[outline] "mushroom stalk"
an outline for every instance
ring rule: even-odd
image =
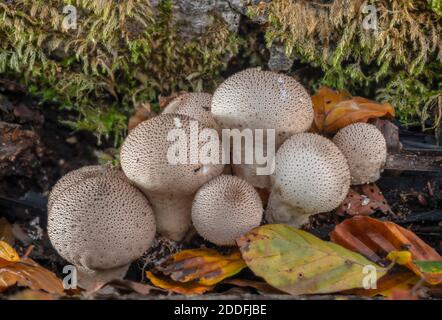
[[[150,201],[155,213],[157,229],[158,233],[174,241],[179,241],[184,238],[191,224],[191,210],[194,194],[190,195],[181,195],[169,193],[149,192],[145,192],[145,193]]]
[[[311,214],[303,212],[302,208],[297,208],[293,206],[289,203],[284,201],[280,193],[280,189],[273,189],[269,197],[265,213],[265,217],[268,223],[281,223],[289,225],[294,227],[298,227],[308,222],[309,218]]]
[[[115,279],[123,279],[125,276],[131,264],[127,264],[122,266],[111,269],[101,270],[90,269],[85,267],[80,266],[76,266],[77,276],[79,286],[87,291],[92,289],[96,286],[100,284],[109,282]]]

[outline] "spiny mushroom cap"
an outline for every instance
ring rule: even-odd
[[[222,172],[223,168],[222,164],[202,164],[197,157],[195,164],[190,163],[190,154],[194,154],[191,144],[195,142],[195,137],[190,136],[192,123],[198,127],[199,134],[205,128],[201,123],[185,115],[171,114],[162,114],[138,125],[126,138],[121,149],[121,167],[128,178],[146,193],[152,192],[179,193],[183,195],[189,195],[195,193],[201,185]],[[187,164],[171,164],[167,155],[169,150],[185,150],[187,154]],[[175,129],[180,129],[184,138],[168,141],[168,134]],[[207,142],[199,141],[198,148]],[[221,146],[217,158],[220,163]]]
[[[52,244],[62,257],[73,264],[90,269],[98,270],[115,268],[132,262],[142,255],[150,246],[155,235],[156,228],[154,215],[149,203],[143,194],[126,180],[121,179],[111,174],[102,175],[88,178],[72,186],[57,196],[53,203],[48,215],[48,233]]]
[[[49,195],[48,200],[48,210],[50,210],[53,203],[58,197],[61,194],[66,190],[84,180],[88,178],[99,176],[105,173],[108,174],[114,174],[118,176],[123,179],[125,178],[124,174],[122,171],[107,165],[93,165],[89,166],[85,166],[75,170],[71,171],[58,180],[52,189]]]
[[[293,78],[289,76],[269,71],[262,71],[256,68],[252,68],[237,73],[225,80],[216,90],[212,99],[212,114],[219,125],[224,128],[275,129],[278,144],[293,134],[307,131],[312,124],[314,115],[311,98],[303,86]]]
[[[316,134],[308,133],[301,133],[291,137],[282,144],[276,155],[276,165],[273,190],[278,190],[283,201],[290,204],[299,214],[313,214],[330,211],[338,207],[345,198],[349,189],[350,183],[350,174],[348,165],[344,156],[338,148],[329,140]]]
[[[199,121],[204,125],[211,128],[218,129],[219,127],[215,121],[211,112],[211,107],[212,95],[208,93],[184,93],[179,96],[170,102],[162,112],[164,114],[170,113],[186,115]]]
[[[245,181],[235,176],[222,175],[213,179],[204,185],[197,193],[194,199],[192,207],[192,221],[198,233],[206,239],[218,245],[234,245],[237,238],[254,228],[260,225],[263,213],[263,209],[262,202],[256,190],[249,184]]]
[[[350,168],[351,178],[351,183],[354,185],[374,182],[379,179],[387,158],[387,148],[386,141],[382,133],[373,125],[365,123],[354,123],[343,128],[334,136],[333,141],[342,152],[347,159]]]

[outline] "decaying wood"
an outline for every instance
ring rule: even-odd
[[[402,153],[388,154],[385,170],[404,171],[432,172],[437,172],[442,174],[442,153],[436,152],[435,153],[427,152],[425,155],[416,153],[408,152],[400,152]]]

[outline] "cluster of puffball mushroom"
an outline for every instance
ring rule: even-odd
[[[182,240],[192,225],[203,238],[219,246],[233,246],[238,237],[261,224],[264,216],[267,222],[299,226],[308,221],[310,215],[331,211],[339,206],[346,196],[351,185],[374,182],[379,178],[387,157],[386,143],[382,134],[373,124],[355,123],[340,130],[332,140],[314,133],[307,133],[313,121],[314,113],[310,96],[300,83],[289,76],[259,69],[247,69],[226,79],[212,95],[207,93],[186,93],[173,100],[160,115],[141,123],[129,133],[121,148],[121,169],[107,166],[89,166],[70,172],[59,180],[51,192],[48,202],[48,231],[51,242],[62,257],[77,267],[80,283],[85,287],[92,281],[104,281],[124,276],[130,264],[150,248],[156,233],[176,241]],[[276,169],[270,176],[256,176],[256,164],[235,164],[226,169],[224,164],[206,164],[200,163],[170,164],[166,153],[173,142],[166,137],[171,130],[179,128],[190,134],[190,124],[196,120],[200,130],[211,127],[219,133],[221,129],[275,129],[276,156],[272,159]],[[270,194],[266,212],[256,188],[268,189]]]

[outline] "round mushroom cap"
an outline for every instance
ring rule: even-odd
[[[208,93],[185,93],[180,95],[176,98],[171,101],[162,112],[164,114],[170,113],[186,115],[201,122],[204,126],[218,130],[219,128],[218,124],[215,121],[211,112],[211,107],[212,95]]]
[[[354,123],[343,128],[334,136],[333,141],[342,152],[347,159],[349,165],[351,176],[351,184],[356,185],[374,182],[378,180],[386,162],[387,154],[387,148],[386,141],[382,133],[374,125],[365,123]]]
[[[250,68],[235,74],[224,81],[216,90],[212,99],[212,113],[216,121],[223,128],[275,129],[277,146],[293,134],[307,131],[312,125],[314,114],[311,98],[303,86],[293,78],[289,76],[270,71],[262,71],[257,68]]]
[[[350,185],[350,174],[348,165],[344,156],[333,142],[319,135],[311,133],[301,133],[291,137],[284,142],[276,154],[276,167],[274,177],[274,183],[272,191],[279,192],[282,201],[289,204],[297,214],[314,214],[331,211],[340,205],[347,195]]]
[[[253,187],[245,181],[235,176],[222,175],[213,179],[204,185],[197,193],[194,199],[192,207],[192,220],[195,228],[202,237],[218,245],[234,245],[237,238],[254,228],[260,225],[263,214],[263,205],[258,193]]]
[[[88,178],[99,176],[105,173],[108,174],[113,174],[123,179],[125,179],[124,173],[116,168],[106,165],[92,165],[90,166],[85,166],[75,170],[69,172],[59,179],[52,189],[48,197],[48,210],[50,210],[54,201],[58,198],[58,196],[71,187]]]
[[[162,114],[139,124],[128,136],[121,147],[121,166],[128,179],[134,183],[146,193],[153,192],[187,195],[194,194],[203,184],[221,173],[223,169],[221,162],[221,144],[219,143],[216,156],[217,164],[208,163],[202,164],[198,156],[200,148],[207,143],[199,140],[194,134],[200,132],[205,128],[200,122],[185,115],[171,114]],[[179,157],[184,156],[183,162],[173,164],[173,161],[178,160],[175,156]],[[195,144],[196,148],[191,146]]]
[[[48,215],[48,235],[54,247],[63,258],[75,265],[94,270],[104,270],[111,269],[126,265],[137,259],[150,247],[156,232],[155,218],[147,198],[135,187],[126,180],[121,179],[111,174],[101,174],[103,175],[88,178],[81,181],[62,192],[54,201]]]

